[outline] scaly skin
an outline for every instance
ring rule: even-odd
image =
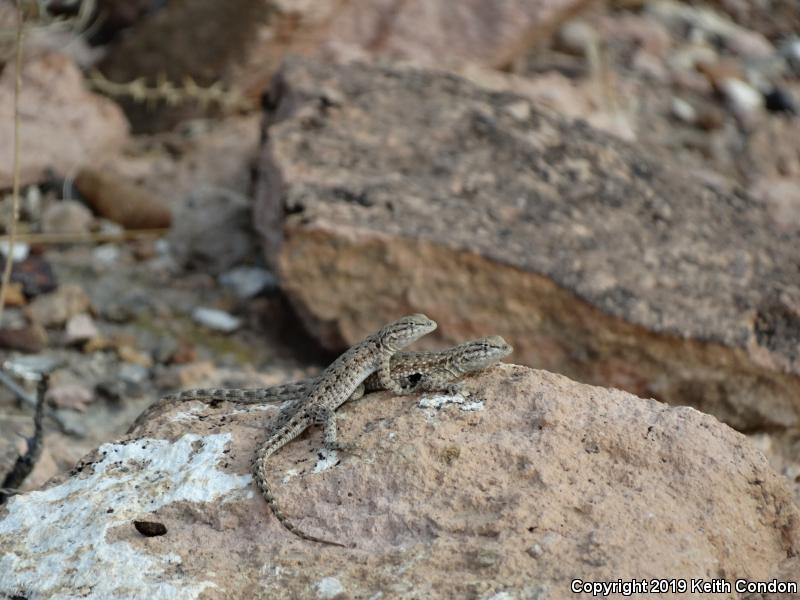
[[[389,370],[391,355],[435,329],[437,324],[424,315],[418,314],[403,318],[386,326],[343,354],[326,369],[310,388],[306,396],[283,411],[256,452],[252,466],[255,481],[276,517],[285,528],[299,537],[307,540],[339,546],[344,545],[306,534],[291,523],[279,508],[267,480],[267,459],[310,426],[321,425],[324,429],[324,445],[328,450],[338,449],[335,410],[350,398],[370,375],[379,371],[382,385]]]
[[[483,369],[500,360],[512,352],[513,348],[500,336],[491,336],[470,341],[442,351],[418,352],[399,352],[391,357],[392,378],[408,393],[431,391],[457,391],[457,386],[451,382],[465,374]],[[180,402],[197,401],[212,404],[223,401],[228,401],[240,404],[265,404],[295,402],[302,399],[320,378],[316,377],[266,388],[204,388],[189,390],[165,396],[145,410],[135,422],[134,427],[167,407]],[[364,387],[367,392],[384,390],[374,373],[365,380]],[[358,387],[351,400],[359,398],[363,391]]]
[[[497,362],[512,352],[513,348],[500,336],[491,336],[470,341],[442,351],[416,352],[398,352],[391,357],[392,378],[408,393],[430,391],[455,390],[453,381],[463,375],[483,369]],[[216,402],[227,401],[243,404],[265,404],[297,401],[307,394],[318,378],[309,379],[263,388],[205,388],[189,390],[163,397],[154,407],[195,400],[211,404]],[[383,390],[378,377],[373,373],[364,382],[365,391],[370,392]]]

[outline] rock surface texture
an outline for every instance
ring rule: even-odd
[[[340,435],[360,451],[314,466],[322,435],[317,430],[289,444],[272,459],[273,486],[288,516],[307,531],[356,545],[343,550],[297,540],[279,525],[256,490],[248,470],[252,453],[276,407],[187,404],[162,412],[121,441],[101,446],[65,477],[42,490],[13,498],[0,514],[0,595],[34,598],[242,598],[265,597],[320,598],[346,597],[463,598],[567,598],[571,579],[608,580],[638,578],[769,579],[799,572],[800,516],[784,483],[742,434],[689,407],[676,408],[621,392],[575,383],[562,376],[506,364],[465,380],[466,397],[372,395],[340,409]],[[139,533],[133,521],[162,524],[147,529],[167,532],[152,538]]]
[[[110,100],[86,91],[83,77],[77,66],[68,57],[55,53],[46,53],[30,59],[23,65],[20,99],[20,180],[23,185],[43,179],[47,170],[51,169],[61,176],[72,175],[80,167],[108,153],[119,150],[128,138],[128,124],[121,110]],[[11,62],[0,77],[0,138],[6,142],[0,146],[0,188],[11,188],[13,179],[13,134],[14,118],[13,105],[15,70]]]
[[[353,65],[337,67],[290,61],[275,82],[261,162],[256,218],[271,262],[279,268],[281,284],[312,331],[328,348],[337,349],[357,341],[359,333],[408,312],[424,312],[439,322],[440,342],[455,342],[490,329],[513,344],[517,361],[672,403],[691,404],[739,428],[797,425],[800,420],[800,280],[795,248],[800,247],[800,235],[789,231],[775,235],[767,208],[742,192],[727,192],[647,156],[639,148],[577,122],[565,122],[514,94],[485,91],[454,76],[417,70]]]

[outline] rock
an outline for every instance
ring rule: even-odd
[[[136,130],[149,131],[167,129],[180,120],[203,114],[235,112],[237,101],[255,103],[284,57],[291,54],[314,55],[326,60],[346,61],[355,57],[403,60],[433,66],[475,63],[492,67],[505,67],[553,33],[564,19],[579,13],[593,0],[514,0],[488,4],[483,0],[461,0],[456,11],[449,0],[355,0],[343,4],[338,0],[299,2],[292,0],[231,0],[223,5],[213,0],[196,0],[192,2],[170,3],[152,17],[140,20],[110,49],[100,67],[106,76],[116,82],[129,82],[142,77],[154,88],[160,75],[179,86],[189,77],[203,86],[214,84],[232,92],[222,98],[232,104],[215,103],[204,105],[188,94],[174,107],[162,102],[145,103],[122,100]],[[185,27],[186,23],[206,23],[205,27]],[[220,35],[220,31],[237,31],[237,36]]]
[[[800,242],[796,234],[776,232],[766,206],[739,190],[722,191],[636,146],[594,130],[580,122],[565,122],[533,106],[529,120],[522,124],[504,109],[521,100],[517,95],[482,91],[456,77],[412,69],[359,66],[335,67],[291,61],[282,73],[263,155],[257,194],[256,226],[263,236],[269,265],[276,265],[282,288],[309,329],[325,347],[339,351],[402,313],[423,312],[439,323],[439,329],[418,344],[426,348],[489,334],[500,334],[515,347],[515,360],[673,403],[691,403],[738,427],[753,429],[763,425],[790,426],[800,423],[800,354],[796,343],[800,322],[800,296],[794,251]],[[316,92],[331,87],[343,98],[335,111],[323,109]]]
[[[256,249],[251,229],[251,202],[246,196],[223,189],[200,188],[189,196],[176,216],[176,220],[168,235],[170,245],[176,260],[186,268],[202,267],[203,272],[215,275],[231,269],[235,265],[240,264],[252,256]]]
[[[15,262],[12,269],[11,281],[22,285],[22,289],[25,296],[29,298],[53,291],[57,286],[57,282],[56,277],[49,262],[40,256],[30,256],[20,262]]]
[[[672,97],[672,114],[677,118],[686,123],[691,124],[695,123],[697,120],[697,112],[689,102],[677,97]]]
[[[121,251],[118,245],[113,243],[107,243],[95,247],[92,252],[92,257],[93,263],[102,268],[107,268],[115,265],[121,259]]]
[[[354,548],[330,548],[302,541],[281,527],[252,483],[250,460],[275,407],[183,403],[161,412],[120,441],[104,444],[46,489],[12,498],[0,519],[0,593],[44,597],[57,594],[76,596],[90,587],[95,598],[123,597],[133,588],[138,596],[174,594],[232,598],[267,597],[318,598],[321,593],[368,599],[381,592],[404,597],[407,590],[421,590],[430,598],[530,598],[549,590],[568,590],[576,575],[587,581],[652,578],[679,573],[682,578],[766,580],[799,572],[800,516],[785,483],[747,439],[709,416],[686,407],[673,408],[619,391],[586,386],[549,373],[506,364],[466,380],[465,390],[486,407],[471,413],[450,405],[438,410],[418,408],[419,396],[398,398],[384,393],[370,401],[347,404],[339,410],[341,437],[359,445],[359,455],[350,455],[318,472],[312,463],[322,440],[319,430],[293,441],[270,459],[271,483],[279,504],[291,522],[310,533],[353,544]],[[146,540],[134,529],[134,520],[163,523],[165,536]]]
[[[91,339],[99,337],[100,334],[91,317],[88,314],[82,313],[70,317],[66,324],[65,331],[65,343],[69,345],[87,341]]]
[[[85,412],[88,404],[94,401],[95,398],[92,390],[78,383],[64,383],[64,384],[52,386],[48,391],[46,395],[46,400],[59,408],[65,408],[81,412]]]
[[[241,319],[235,317],[224,311],[220,310],[203,307],[196,307],[192,313],[192,318],[197,322],[211,329],[228,333],[235,331],[241,326]]]
[[[169,227],[172,221],[172,214],[165,202],[135,183],[106,168],[85,167],[78,175],[75,181],[76,187],[98,214],[128,229],[153,229]]]
[[[240,266],[222,274],[219,279],[221,284],[226,287],[231,289],[238,298],[244,300],[255,296],[266,289],[274,291],[277,287],[277,280],[273,274],[269,271],[260,267]]]
[[[800,37],[796,36],[786,41],[781,48],[781,53],[786,59],[792,69],[800,76]]]
[[[359,0],[337,9],[325,31],[321,32],[320,55],[344,59],[354,56],[380,57],[406,60],[416,64],[442,67],[466,63],[473,63],[491,67],[506,67],[525,54],[528,49],[553,34],[564,20],[578,14],[590,4],[591,0],[520,1],[487,4],[480,0],[466,0],[459,3],[457,11],[447,0],[384,0],[377,2],[370,0]]]
[[[0,243],[0,252],[5,260],[11,252],[13,262],[17,263],[25,261],[28,257],[30,252],[30,245],[24,242],[16,241],[16,239],[12,248],[10,248],[10,243],[4,240]]]
[[[217,370],[212,362],[208,361],[200,361],[182,365],[174,370],[177,376],[177,387],[183,388],[190,387],[197,387],[202,386],[203,382],[208,381]]]
[[[6,307],[17,307],[26,306],[27,301],[23,292],[22,284],[11,281],[7,287],[5,299],[4,299]]]
[[[779,231],[791,231],[800,232],[800,184],[796,180],[785,178],[765,178],[754,183],[750,190],[755,196],[763,199],[775,224]]]
[[[120,109],[109,99],[87,92],[80,70],[68,59],[57,53],[48,53],[27,59],[23,68],[22,94],[20,99],[21,113],[21,180],[23,184],[36,182],[43,179],[47,168],[65,176],[80,166],[119,149],[127,139],[128,125]],[[13,95],[15,74],[12,64],[4,70],[0,79],[0,139],[11,140],[13,124]],[[0,144],[0,188],[12,188],[12,143]]]
[[[48,373],[62,365],[63,359],[54,355],[44,354],[38,355],[12,357],[4,362],[4,368],[15,375],[23,379],[30,381],[37,381],[43,373]]]
[[[14,328],[0,329],[0,347],[11,350],[16,350],[29,353],[36,353],[41,351],[48,346],[48,336],[46,330],[40,325],[35,323],[28,326],[20,328]]]
[[[795,0],[769,0],[764,2],[744,0],[711,0],[710,4],[724,11],[739,24],[748,29],[756,31],[773,40],[784,38],[789,35],[796,35],[800,28],[800,17]]]
[[[575,55],[588,57],[598,43],[598,37],[596,31],[588,22],[578,19],[574,19],[567,22],[559,29],[557,39],[557,48],[564,51]]]
[[[761,34],[738,25],[723,15],[704,7],[697,7],[673,0],[656,0],[647,4],[646,14],[652,16],[674,31],[690,31],[695,41],[701,35],[711,44],[724,46],[729,52],[746,59],[752,60],[767,59],[774,53],[775,49],[767,38]]]
[[[128,363],[139,366],[143,368],[150,368],[153,364],[152,357],[146,352],[137,349],[127,344],[124,343],[117,346],[117,353],[120,359]]]
[[[42,218],[42,231],[49,233],[61,233],[84,234],[89,233],[94,218],[92,212],[82,203],[72,200],[65,200],[52,204],[45,209]]]
[[[761,110],[764,106],[764,100],[763,95],[748,84],[738,79],[732,78],[723,80],[720,84],[720,88],[734,113],[743,118],[748,119],[755,113]]]
[[[760,120],[757,127],[752,130],[747,137],[747,156],[757,157],[757,161],[747,160],[748,177],[751,182],[763,179],[774,179],[778,180],[789,179],[800,182],[800,118],[787,118],[783,116],[770,116],[769,118]]]
[[[76,284],[64,284],[55,291],[38,297],[26,308],[26,312],[33,321],[45,327],[55,327],[63,325],[72,317],[80,313],[88,312],[90,305],[90,299],[84,290]]]

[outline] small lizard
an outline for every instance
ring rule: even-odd
[[[344,547],[344,545],[308,535],[289,522],[287,518],[278,507],[267,481],[267,460],[273,454],[312,425],[321,425],[324,429],[324,447],[332,451],[338,448],[335,410],[350,398],[360,385],[373,373],[377,373],[381,385],[398,394],[411,393],[391,379],[390,360],[394,353],[435,329],[437,324],[424,315],[416,314],[395,321],[351,348],[339,357],[321,374],[310,388],[307,395],[281,412],[264,441],[257,449],[252,466],[255,481],[279,522],[288,530],[303,539]]]
[[[390,366],[392,378],[410,393],[443,390],[456,393],[460,387],[452,381],[463,375],[486,368],[511,353],[514,349],[500,336],[491,336],[470,341],[445,350],[424,352],[398,352],[391,357]],[[292,402],[302,398],[319,379],[310,378],[304,380],[263,388],[205,388],[189,390],[163,397],[158,405],[197,400],[208,403],[228,401],[244,404],[275,403]],[[357,388],[350,400],[358,399],[362,393],[384,390],[376,373],[364,380],[363,389]]]

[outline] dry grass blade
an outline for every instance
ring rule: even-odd
[[[20,127],[19,100],[21,92],[22,80],[23,36],[24,15],[20,0],[16,1],[17,12],[17,25],[15,41],[15,78],[13,104],[14,121],[13,136],[13,172],[12,195],[12,208],[11,221],[8,228],[8,245],[5,264],[2,279],[0,283],[0,327],[3,322],[3,313],[7,291],[10,280],[13,265],[14,245],[16,238],[19,213],[20,169],[20,160],[19,156],[20,144]]]

